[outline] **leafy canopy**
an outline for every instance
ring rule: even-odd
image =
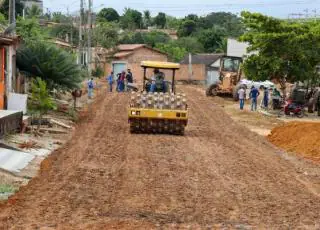
[[[113,22],[119,21],[120,17],[118,13],[115,9],[111,8],[103,8],[97,15],[97,17],[98,21],[102,21]]]
[[[243,67],[246,75],[250,78],[259,80],[272,79],[277,79],[284,85],[285,80],[293,81],[302,81],[308,79],[315,74],[316,67],[320,62],[320,56],[318,55],[320,51],[320,27],[318,23],[314,22],[307,22],[303,23],[295,22],[290,22],[270,17],[255,13],[243,12],[242,14],[243,20],[248,30],[241,38],[241,41],[249,42],[249,51],[254,52],[244,63]]]
[[[36,43],[28,43],[20,47],[17,51],[17,67],[22,71],[28,74],[33,77],[39,77],[45,81],[50,89],[56,88],[69,89],[79,88],[78,87],[82,80],[82,76],[80,68],[76,63],[75,58],[70,54],[62,49],[59,48],[54,45],[49,44],[45,42],[40,42]]]

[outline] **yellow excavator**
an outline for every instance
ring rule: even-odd
[[[144,133],[167,134],[184,135],[185,128],[188,122],[188,108],[185,94],[176,92],[175,81],[175,76],[176,72],[180,67],[178,63],[165,62],[143,61],[141,64],[144,73],[143,80],[143,89],[139,92],[132,92],[132,94],[128,110],[128,119],[130,126],[130,133]],[[171,71],[172,75],[171,81],[167,81],[165,74],[162,70],[167,72]],[[149,69],[153,69],[153,76],[148,79],[147,74]]]

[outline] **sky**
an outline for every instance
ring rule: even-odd
[[[105,7],[111,7],[116,9],[121,15],[125,7],[136,9],[140,11],[150,10],[152,15],[155,15],[159,12],[163,12],[169,15],[179,17],[183,17],[191,13],[197,14],[202,16],[212,12],[227,11],[225,12],[239,13],[244,10],[247,10],[253,12],[259,12],[268,15],[281,18],[296,17],[300,17],[296,14],[303,14],[313,18],[316,14],[320,18],[320,0],[237,0],[187,0],[138,0],[93,0],[93,10],[98,11]],[[47,9],[51,12],[57,11],[75,13],[79,10],[80,4],[80,0],[43,0],[45,13]],[[88,3],[88,0],[84,0],[87,7]]]

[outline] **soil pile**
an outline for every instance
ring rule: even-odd
[[[272,132],[268,137],[269,141],[281,148],[289,152],[293,152],[297,154],[301,155],[306,158],[320,163],[320,123],[304,122],[292,122],[275,128]]]

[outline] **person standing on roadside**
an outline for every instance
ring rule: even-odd
[[[269,101],[269,91],[267,87],[264,87],[263,103],[263,105],[264,109],[268,109]]]
[[[238,95],[240,104],[240,110],[243,110],[244,108],[245,101],[246,95],[246,94],[245,90],[243,86],[242,85],[238,91]]]
[[[256,111],[257,109],[257,99],[260,94],[259,90],[253,86],[251,87],[250,96],[249,94],[251,101],[251,111]]]
[[[92,99],[93,95],[94,85],[94,81],[92,77],[88,82],[87,84],[88,90],[88,98],[91,99]]]
[[[107,79],[109,86],[109,91],[112,92],[113,87],[114,75],[112,71],[111,73],[107,78]]]

